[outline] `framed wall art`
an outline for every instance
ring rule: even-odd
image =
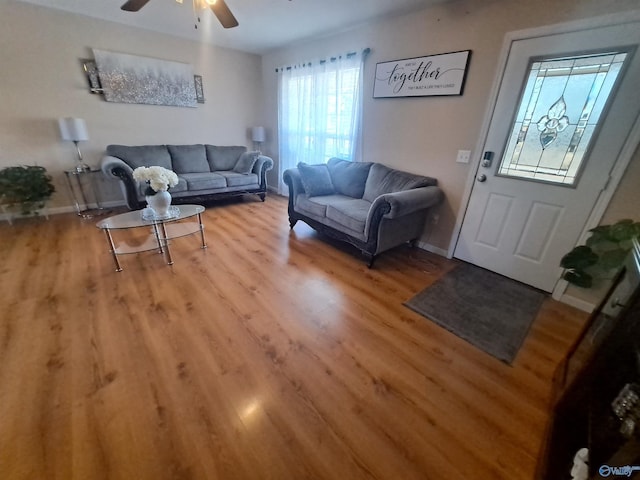
[[[466,78],[467,69],[471,54],[471,50],[463,51],[376,63],[373,98],[413,97],[424,96],[449,96],[462,95]]]
[[[80,59],[83,70],[85,73],[89,88],[90,93],[95,94],[102,93],[102,87],[100,81],[99,74],[95,60],[94,59]]]
[[[201,75],[194,75],[194,82],[196,98],[197,103],[201,104],[205,104],[205,100],[203,90],[203,80]]]
[[[99,72],[105,100],[111,102],[192,107],[196,107],[196,93],[192,66],[184,63],[93,49],[94,54]]]

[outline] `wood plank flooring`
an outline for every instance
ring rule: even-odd
[[[552,373],[587,317],[573,308],[547,300],[513,366],[505,365],[401,305],[406,300],[455,266],[455,262],[417,249],[401,248],[380,257],[371,271],[351,249],[330,244],[301,222],[290,232],[286,214],[286,200],[272,196],[264,203],[251,199],[210,207],[204,214],[208,249],[200,249],[197,235],[173,241],[174,266],[167,266],[155,251],[120,257],[124,271],[115,273],[103,233],[95,228],[95,220],[82,220],[71,214],[0,225],[0,478],[6,479],[341,479],[533,479],[548,413]]]

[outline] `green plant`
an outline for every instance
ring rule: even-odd
[[[40,166],[12,166],[0,170],[0,203],[7,205],[19,205],[22,214],[27,215],[38,210],[44,206],[45,201],[51,197],[55,190],[51,176],[48,175],[45,168]]]
[[[621,266],[632,246],[631,241],[633,237],[640,237],[640,223],[629,219],[623,219],[612,225],[602,225],[590,230],[592,234],[587,240],[585,245],[577,246],[562,258],[560,266],[566,269],[562,277],[569,282],[582,288],[590,288],[593,284],[594,279],[607,278]]]

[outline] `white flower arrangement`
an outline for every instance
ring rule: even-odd
[[[145,196],[154,195],[158,192],[166,191],[170,188],[178,184],[178,176],[172,171],[160,166],[152,166],[150,167],[138,167],[133,172],[133,177],[138,183],[146,182],[148,185],[145,190]]]

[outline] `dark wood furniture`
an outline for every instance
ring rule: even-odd
[[[634,247],[622,270],[618,274],[607,296],[590,317],[583,331],[560,366],[554,378],[555,402],[548,431],[547,442],[538,470],[538,479],[570,479],[574,456],[579,449],[585,447],[589,448],[589,479],[612,478],[623,478],[608,471],[606,467],[640,466],[640,424],[636,428],[634,434],[629,438],[621,433],[622,422],[614,413],[611,405],[626,384],[640,382],[640,247],[636,241]],[[630,478],[640,479],[640,471],[632,471]]]

